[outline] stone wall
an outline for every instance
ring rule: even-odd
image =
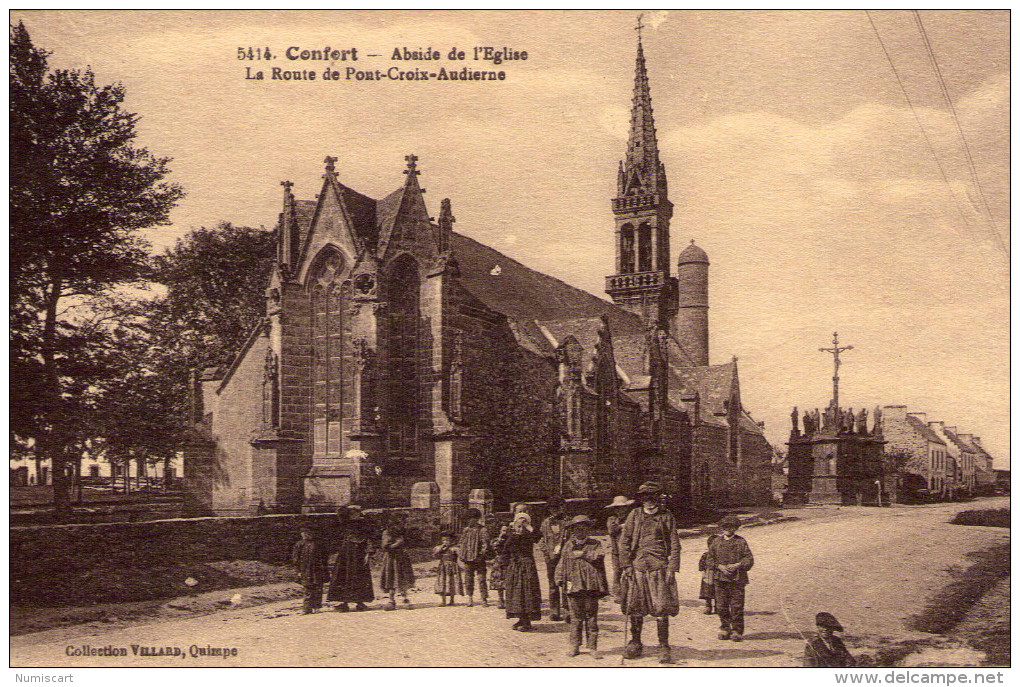
[[[339,530],[334,514],[315,514],[225,518],[197,518],[128,523],[110,523],[10,528],[11,602],[45,599],[47,587],[61,588],[102,570],[161,569],[184,563],[203,563],[239,560],[288,565],[292,546],[300,537],[301,527],[310,527],[331,551],[334,547]],[[438,509],[407,509],[365,510],[365,516],[379,534],[388,515],[400,512],[405,518],[409,546],[432,546],[438,530]]]

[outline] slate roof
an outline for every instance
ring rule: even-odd
[[[451,251],[460,271],[459,282],[471,295],[491,310],[503,314],[520,345],[539,354],[550,355],[567,336],[574,335],[589,357],[593,353],[604,316],[608,322],[618,369],[630,389],[645,389],[648,384],[647,334],[640,317],[614,304],[553,277],[534,270],[488,246],[458,232],[451,232]],[[679,410],[693,410],[682,399],[698,392],[701,403],[701,422],[725,426],[723,402],[729,398],[736,371],[735,363],[691,368],[676,342],[669,345],[671,402]],[[339,184],[344,205],[359,235],[375,245],[379,238],[390,235],[404,199],[406,186],[378,200],[374,200]],[[315,201],[296,201],[295,206],[304,237],[316,206]],[[760,428],[748,414],[742,413],[741,425],[749,431],[760,433]],[[688,254],[700,260],[700,248],[688,246]]]
[[[916,417],[908,414],[907,416],[907,423],[927,440],[934,443],[945,445],[945,443],[927,424]]]
[[[469,292],[490,308],[512,319],[532,321],[548,321],[596,319],[603,315],[608,316],[613,334],[642,333],[643,328],[639,317],[611,303],[550,276],[531,269],[488,246],[454,231],[451,240],[452,255],[456,258],[461,273],[460,282]]]
[[[959,448],[964,451],[971,453],[976,453],[975,449],[957,436],[955,432],[945,428],[943,428],[945,435]]]
[[[341,184],[338,184],[343,205],[347,212],[354,226],[355,233],[363,240],[370,245],[375,246],[379,232],[379,228],[377,224],[377,201]]]
[[[296,200],[294,203],[294,213],[298,226],[300,243],[303,244],[307,236],[314,213],[317,206],[317,202],[313,200]]]

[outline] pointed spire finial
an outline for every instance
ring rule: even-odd
[[[407,168],[404,172],[404,174],[411,175],[419,175],[420,173],[417,169],[416,164],[419,158],[415,154],[411,154],[404,157],[407,164]]]
[[[284,187],[284,192],[285,198],[291,196],[293,184],[294,183],[288,180],[280,181],[280,185]]]
[[[641,32],[645,25],[642,23],[643,13],[639,13],[637,17],[637,23],[635,28],[636,32],[637,30],[639,45],[642,37]]]
[[[325,168],[326,175],[324,175],[324,179],[327,176],[335,176],[336,174],[335,164],[338,160],[338,158],[331,156],[327,156],[324,160]]]

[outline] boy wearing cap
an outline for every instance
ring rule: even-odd
[[[745,589],[749,581],[747,572],[753,566],[754,558],[745,539],[736,534],[741,522],[734,516],[727,516],[718,524],[723,533],[714,540],[709,548],[706,560],[706,568],[714,572],[716,610],[720,619],[720,632],[718,636],[720,640],[742,641],[744,629],[744,611]]]
[[[292,550],[292,562],[298,569],[304,593],[303,602],[303,614],[310,614],[322,607],[323,590],[326,578],[327,559],[325,549],[316,542],[310,529],[302,527],[300,531],[301,539],[296,542]]]
[[[604,565],[604,551],[600,542],[589,535],[594,522],[584,514],[573,517],[567,524],[560,559],[555,571],[555,581],[562,590],[569,610],[570,624],[570,647],[567,656],[578,656],[583,632],[587,637],[587,646],[593,659],[601,659],[598,649],[598,624],[597,619],[599,599],[609,594]]]
[[[474,606],[474,595],[475,577],[477,577],[480,600],[484,607],[488,607],[488,593],[486,576],[487,568],[486,560],[489,556],[490,548],[490,538],[488,530],[480,521],[482,514],[477,508],[469,508],[465,513],[467,525],[462,530],[457,546],[459,550],[461,568],[464,572],[465,591],[468,598],[468,606]]]
[[[843,627],[831,613],[821,612],[816,615],[817,637],[808,641],[805,647],[805,654],[804,663],[806,667],[818,667],[841,668],[856,666],[856,661],[846,648],[841,639],[833,633],[843,631]]]
[[[620,540],[621,565],[623,569],[620,584],[621,612],[630,619],[631,638],[625,649],[624,657],[632,659],[642,656],[641,634],[644,616],[649,615],[656,617],[661,663],[671,663],[669,640],[669,617],[679,614],[679,598],[675,576],[679,568],[681,550],[675,517],[662,506],[662,489],[657,483],[648,482],[640,486],[637,496],[643,505],[631,511],[624,524]]]
[[[554,495],[547,500],[548,517],[543,521],[540,528],[541,536],[539,546],[543,553],[546,565],[547,577],[549,589],[549,603],[552,621],[561,621],[561,602],[559,590],[555,583],[555,571],[560,559],[560,552],[564,536],[564,528],[568,518],[564,513],[565,502],[562,497]]]

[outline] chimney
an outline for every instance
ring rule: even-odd
[[[903,405],[887,405],[883,407],[883,419],[886,421],[901,422],[905,421],[907,413],[906,410],[907,406]]]

